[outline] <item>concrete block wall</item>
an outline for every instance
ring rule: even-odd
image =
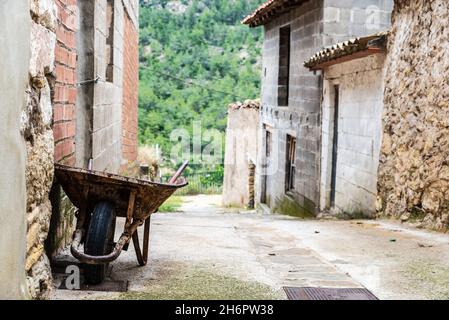
[[[310,199],[316,199],[317,185],[316,181],[317,169],[315,158],[318,153],[318,146],[307,142],[313,140],[317,131],[319,107],[319,77],[310,73],[302,66],[303,62],[321,47],[321,36],[323,5],[322,1],[310,1],[265,25],[265,38],[263,52],[262,99],[262,126],[270,126],[273,139],[271,165],[275,167],[267,178],[266,189],[269,204],[272,208],[276,207],[276,202],[280,202],[285,193],[285,163],[286,139],[287,133],[298,138],[298,154],[297,177],[294,195],[300,204],[305,204],[305,195]],[[291,24],[290,90],[288,107],[277,107],[278,89],[279,36],[279,28]],[[265,154],[265,134],[262,133],[262,144],[260,150]],[[315,154],[308,150],[301,152],[301,146],[305,147],[309,145]],[[309,117],[301,116],[302,110],[306,110],[310,113]],[[256,197],[260,201],[261,192],[260,183]]]
[[[382,137],[382,121],[385,54],[377,54],[365,58],[347,62],[329,67],[324,72],[322,135],[321,186],[321,210],[329,209],[330,199],[334,121],[338,121],[338,141],[336,195],[334,213],[361,214],[372,217],[376,211],[377,189],[377,175]],[[334,119],[335,84],[339,86],[339,119]]]
[[[114,34],[113,55],[113,82],[106,81],[107,58],[106,57],[106,40],[108,35],[106,14],[107,6],[107,0],[95,0],[94,37],[95,75],[99,77],[100,81],[95,85],[93,101],[93,120],[92,149],[93,167],[97,170],[104,170],[117,173],[121,165],[121,144],[123,91],[123,60],[124,8],[121,0],[114,0],[114,26],[113,30]]]
[[[291,194],[295,201],[307,211],[315,213],[319,210],[320,196],[321,120],[322,77],[319,72],[313,73],[303,67],[303,63],[318,51],[329,45],[357,36],[375,32],[385,30],[389,24],[389,13],[392,7],[393,0],[324,0],[320,1],[309,1],[274,19],[265,26],[265,37],[263,51],[262,88],[261,98],[262,100],[260,134],[261,163],[265,163],[264,126],[270,127],[276,137],[273,138],[275,158],[277,170],[267,178],[266,192],[272,199],[269,204],[272,209],[284,198],[286,137],[287,133],[297,138],[297,145],[295,190]],[[279,28],[291,24],[291,53],[289,90],[289,107],[277,106],[278,90],[279,35]],[[260,203],[263,187],[263,172],[258,172],[256,198]],[[372,12],[379,13],[373,21],[378,22],[377,16],[383,17],[378,24],[371,23]]]
[[[324,0],[323,27],[323,46],[329,46],[344,41],[350,38],[373,34],[379,31],[387,30],[391,25],[391,15],[393,8],[393,0]]]

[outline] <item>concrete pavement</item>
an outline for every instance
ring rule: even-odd
[[[155,215],[152,221],[150,264],[143,268],[138,267],[132,247],[113,264],[112,278],[130,280],[130,292],[126,294],[79,292],[56,290],[54,299],[89,299],[93,298],[108,299],[252,299],[286,299],[282,286],[347,288],[365,287],[382,299],[449,299],[449,236],[441,234],[409,228],[392,221],[332,221],[302,220],[276,215],[263,215],[220,208],[220,197],[214,196],[186,197],[181,212]],[[119,223],[118,230],[124,226]]]

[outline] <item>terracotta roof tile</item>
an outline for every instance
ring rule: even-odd
[[[303,64],[304,66],[313,70],[321,69],[326,66],[349,60],[351,60],[351,57],[355,58],[369,55],[373,53],[385,51],[386,42],[389,32],[382,32],[371,35],[352,39],[332,46],[318,52]],[[364,52],[364,55],[360,54]]]
[[[251,27],[256,27],[265,24],[275,17],[287,11],[291,8],[302,4],[311,0],[269,0],[257,8],[254,12],[243,19],[242,23],[250,26]]]

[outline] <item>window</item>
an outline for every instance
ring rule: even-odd
[[[290,64],[291,30],[290,26],[280,28],[279,53],[279,65],[278,88],[278,106],[288,106],[289,94],[289,80]]]
[[[272,139],[271,132],[267,130],[266,133],[266,157],[269,158],[270,158],[271,154],[272,143]]]
[[[296,138],[293,137],[289,135],[287,135],[286,158],[286,171],[285,190],[286,192],[291,191],[295,189],[295,182],[296,164],[295,166],[296,160]]]
[[[114,4],[114,0],[108,0],[107,3],[106,19],[107,27],[106,50],[105,56],[106,60],[106,82],[113,82],[114,60]]]

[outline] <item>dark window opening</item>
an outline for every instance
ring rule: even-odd
[[[278,106],[288,106],[289,94],[290,59],[291,39],[291,29],[289,25],[280,29],[279,54],[279,65],[278,88]]]
[[[296,138],[293,137],[289,135],[287,135],[286,158],[286,171],[285,190],[286,192],[291,191],[295,189],[295,185],[296,163]]]
[[[331,208],[335,207],[336,195],[337,171],[338,144],[338,132],[339,128],[338,124],[339,118],[339,102],[340,90],[337,84],[334,88],[334,115],[333,136],[332,159],[331,185],[330,196],[330,204]]]
[[[105,56],[106,60],[106,82],[113,82],[114,64],[114,19],[114,0],[107,0],[107,9],[106,13],[107,27],[106,50]]]
[[[270,131],[266,131],[266,156],[268,159],[271,155],[272,141],[271,131],[270,133]]]

